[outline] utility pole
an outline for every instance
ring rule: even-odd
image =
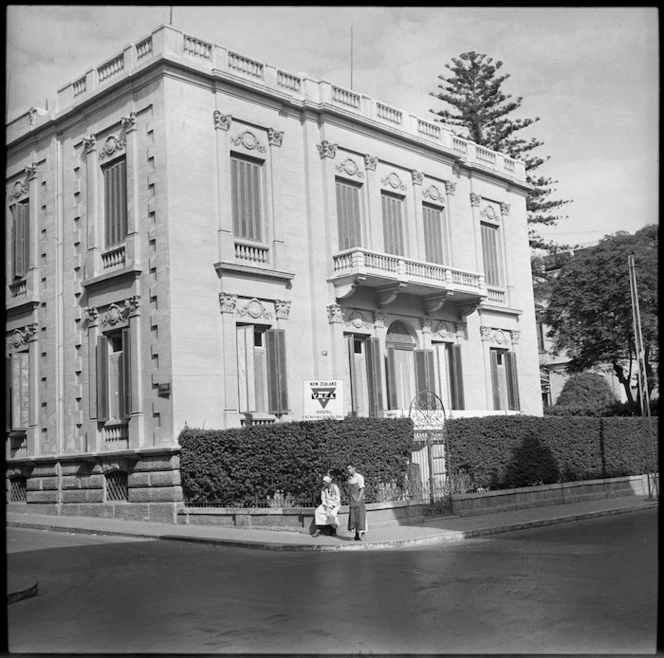
[[[647,430],[649,437],[649,450],[646,448],[646,456],[649,498],[653,497],[651,486],[651,478],[656,498],[659,498],[656,461],[654,451],[654,442],[647,377],[646,372],[645,353],[643,343],[637,285],[635,269],[634,256],[629,254],[628,261],[633,318],[635,348],[637,359],[637,375],[639,396],[642,416],[644,424],[644,438]]]

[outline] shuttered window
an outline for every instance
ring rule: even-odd
[[[29,267],[29,254],[30,210],[29,199],[12,205],[12,235],[11,239],[12,269],[13,278],[21,278],[25,276]]]
[[[347,336],[348,354],[350,367],[351,399],[352,416],[363,416],[376,417],[380,416],[383,409],[381,360],[380,355],[380,340],[375,337],[366,338],[351,334]]]
[[[491,348],[490,353],[491,375],[494,409],[499,410],[509,409],[512,410],[519,410],[520,406],[517,371],[516,366],[516,355],[511,352]]]
[[[516,354],[512,352],[506,352],[505,357],[506,362],[505,364],[507,379],[508,408],[511,410],[520,410],[520,404],[517,373],[516,360]]]
[[[383,220],[384,242],[384,252],[396,255],[405,255],[403,225],[403,198],[385,193],[381,193]]]
[[[500,263],[498,245],[498,227],[483,223],[481,225],[481,232],[483,256],[484,265],[485,281],[487,285],[499,286],[503,284],[500,269]]]
[[[436,392],[434,362],[434,354],[433,350],[414,350],[415,362],[416,386],[417,394],[427,391]]]
[[[130,334],[129,329],[125,328],[118,332],[100,336],[97,345],[97,421],[102,422],[126,419],[131,415],[131,367],[131,357]]]
[[[123,158],[103,168],[104,186],[105,246],[110,247],[121,243],[127,237],[127,195],[126,162]]]
[[[355,185],[339,181],[336,181],[337,212],[339,239],[339,249],[342,250],[362,246],[361,235],[360,187]]]
[[[465,407],[462,364],[461,355],[461,346],[456,344],[449,344],[447,350],[447,363],[449,376],[449,380],[451,404],[452,409],[457,410],[463,410]]]
[[[425,257],[428,262],[440,264],[444,264],[443,237],[443,210],[423,203],[424,240],[425,238]]]
[[[231,191],[234,235],[237,237],[259,242],[263,241],[262,221],[263,216],[261,186],[261,164],[234,156],[231,159]]]
[[[268,388],[268,411],[273,414],[280,415],[288,412],[287,375],[286,366],[285,331],[281,329],[271,329],[266,332],[266,345]]]
[[[7,399],[6,427],[7,431],[16,430],[26,430],[29,425],[29,406],[30,402],[29,391],[29,355],[27,351],[14,353],[6,359],[7,377],[6,401]]]

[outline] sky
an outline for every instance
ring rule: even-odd
[[[656,8],[518,8],[218,6],[172,6],[172,26],[269,64],[349,87],[351,66],[351,25],[353,32],[353,89],[426,119],[434,116],[428,111],[444,109],[445,103],[431,96],[452,57],[473,50],[503,62],[501,72],[510,74],[502,90],[524,100],[513,118],[541,118],[520,134],[526,138],[535,137],[544,143],[534,153],[550,159],[536,171],[558,181],[552,198],[572,200],[560,211],[567,216],[554,228],[541,230],[542,236],[562,244],[589,244],[618,231],[632,232],[658,221],[659,80],[658,13]],[[58,89],[170,19],[170,6],[15,5],[7,7],[7,115],[10,121],[35,106],[52,108]]]

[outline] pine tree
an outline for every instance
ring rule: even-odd
[[[552,187],[558,181],[533,173],[550,157],[542,158],[532,153],[544,143],[535,138],[525,139],[519,136],[518,132],[539,121],[539,117],[534,118],[514,119],[511,115],[520,108],[523,99],[501,92],[501,86],[511,75],[498,73],[503,64],[484,54],[472,51],[464,53],[445,66],[452,74],[438,76],[442,83],[438,85],[439,92],[430,92],[434,96],[452,106],[453,110],[429,110],[438,116],[441,122],[464,129],[459,133],[484,147],[503,153],[509,157],[524,160],[527,182],[534,186],[527,199],[530,244],[532,248],[556,251],[567,246],[544,241],[537,231],[537,226],[555,226],[559,220],[565,218],[556,213],[568,200],[552,200],[549,196],[556,190]]]

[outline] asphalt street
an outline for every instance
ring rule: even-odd
[[[657,608],[657,511],[645,511],[504,534],[445,545],[362,553],[274,552],[169,541],[142,541],[11,528],[7,530],[8,568],[38,578],[39,595],[8,606],[9,650],[21,653],[302,653],[555,653],[646,654],[655,652]]]

